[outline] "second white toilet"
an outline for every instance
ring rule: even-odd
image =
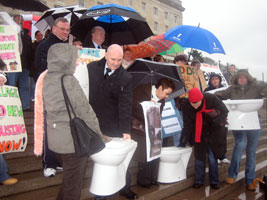
[[[163,183],[171,183],[175,182],[180,181],[186,178],[186,171],[189,160],[192,152],[192,148],[190,147],[183,148],[174,146],[172,147],[166,147],[162,148],[160,160],[158,178],[158,182]]]

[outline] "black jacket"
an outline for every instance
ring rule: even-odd
[[[132,77],[121,65],[106,81],[104,78],[104,70],[106,61],[104,57],[101,61],[93,62],[88,64],[89,82],[89,101],[96,114],[99,121],[100,127],[102,132],[106,135],[114,137],[122,137],[122,133],[130,133],[131,121],[131,117],[133,85]]]
[[[57,36],[52,33],[50,33],[48,37],[48,39],[43,40],[38,46],[35,53],[35,63],[34,65],[37,71],[38,75],[38,76],[44,71],[47,69],[47,56],[49,48],[53,45],[59,43],[64,43],[64,41],[60,40]]]
[[[228,110],[222,101],[213,94],[205,93],[203,95],[206,102],[206,109],[215,109],[218,114],[215,116],[211,116],[208,114],[203,112],[202,114],[203,118],[201,139],[201,143],[195,143],[195,131],[196,115],[197,111],[201,110],[203,106],[203,99],[201,106],[196,110],[192,107],[188,99],[185,102],[182,107],[184,126],[181,136],[180,141],[181,146],[184,146],[188,141],[192,145],[194,145],[194,153],[196,159],[204,161],[209,146],[212,150],[216,159],[221,158],[225,155],[226,151],[226,142],[225,137],[226,133],[225,130],[225,126]]]
[[[27,34],[29,34],[29,30],[25,29],[23,29],[23,31],[21,33],[21,38],[23,47],[21,55],[21,62],[22,68],[26,68],[27,69],[31,72],[33,65],[33,60],[34,56],[32,46],[32,42],[31,37]]]

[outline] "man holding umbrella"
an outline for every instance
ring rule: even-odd
[[[89,102],[94,110],[99,121],[100,127],[103,134],[113,137],[123,137],[123,139],[131,139],[130,130],[131,125],[132,91],[133,86],[132,77],[121,65],[123,57],[123,50],[118,44],[112,44],[107,50],[105,57],[99,61],[88,63],[89,83]],[[126,186],[120,191],[120,195],[124,196],[129,199],[135,199],[139,196],[130,189],[130,175],[128,170],[126,176]],[[95,200],[103,200],[105,197],[96,196]]]

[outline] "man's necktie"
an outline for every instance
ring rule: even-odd
[[[99,44],[97,48],[100,49],[101,49],[101,46]]]
[[[109,72],[111,72],[111,69],[107,68],[106,67],[106,72],[104,76],[105,80],[108,79],[109,75]]]

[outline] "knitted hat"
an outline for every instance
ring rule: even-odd
[[[189,93],[189,100],[191,103],[195,103],[202,100],[203,99],[203,95],[199,89],[198,88],[194,88],[190,90]]]

